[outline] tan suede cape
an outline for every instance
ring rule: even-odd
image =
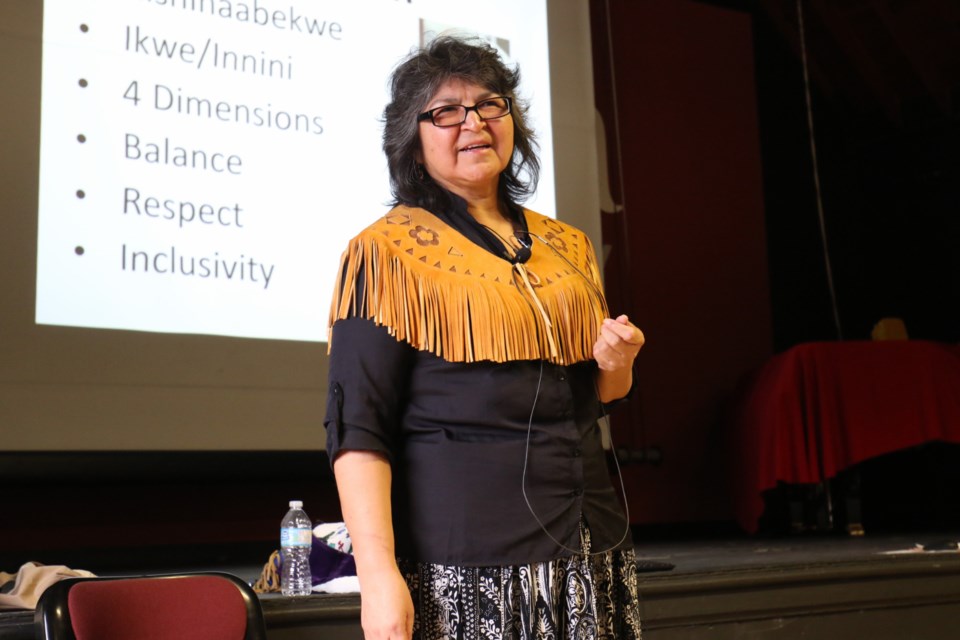
[[[541,359],[563,365],[590,359],[601,323],[608,313],[602,291],[597,262],[589,238],[578,229],[529,210],[524,211],[533,243],[532,257],[524,264],[515,265],[481,248],[426,210],[399,206],[356,236],[342,255],[330,316],[330,327],[339,319],[365,317],[384,327],[399,340],[451,362],[532,360]]]

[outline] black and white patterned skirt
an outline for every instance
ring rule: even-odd
[[[544,640],[639,640],[641,636],[636,560],[633,549],[592,555],[580,554],[545,562],[522,565],[487,567],[465,567],[400,561],[400,569],[412,593],[415,611],[413,640],[479,640],[483,639]],[[581,545],[589,551],[589,531],[584,527],[581,531]]]

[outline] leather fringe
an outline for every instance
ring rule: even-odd
[[[352,240],[342,257],[330,317],[331,328],[337,320],[361,316],[387,328],[395,338],[451,362],[532,360],[543,359],[560,365],[591,359],[600,324],[608,312],[599,291],[598,269],[586,236],[570,227],[562,227],[575,232],[565,237],[580,241],[580,274],[542,245],[527,265],[512,265],[474,245],[433,216],[422,210],[407,210],[428,216],[429,227],[413,226],[420,219],[393,226],[375,224]],[[417,233],[429,239],[443,238],[444,244],[417,243]],[[532,286],[527,279],[527,271],[533,272],[538,281]],[[594,280],[593,286],[583,280],[588,276]],[[448,260],[451,255],[460,256],[460,261]]]

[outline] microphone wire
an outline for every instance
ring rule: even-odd
[[[577,555],[593,556],[602,555],[616,549],[627,539],[630,529],[629,505],[626,494],[625,483],[611,434],[610,443],[623,499],[624,513],[624,530],[622,536],[617,542],[606,548],[595,552],[587,552],[569,547],[552,535],[535,511],[526,490],[526,481],[529,458],[532,428],[536,406],[539,398],[543,377],[543,361],[541,358],[539,376],[535,395],[528,421],[521,484],[522,495],[529,511],[545,534],[558,546]],[[609,417],[599,396],[599,390],[594,379],[594,391],[601,409],[602,419],[609,424]]]
[[[625,524],[623,534],[617,542],[603,550],[594,552],[585,552],[568,546],[552,535],[536,512],[527,493],[526,481],[530,450],[533,421],[542,386],[544,362],[541,358],[536,390],[528,419],[521,483],[521,491],[528,510],[544,533],[559,547],[576,555],[593,556],[602,555],[619,547],[628,537],[630,530],[629,502],[627,498],[624,478],[614,443],[608,414],[601,399],[596,377],[593,381],[594,394],[601,411],[601,418],[608,428],[610,447],[620,486],[623,503]],[[541,236],[525,230],[527,236],[535,238],[548,247],[554,255],[560,258],[591,287],[601,305],[605,308],[603,293],[595,283],[589,278],[567,257]],[[512,276],[520,291],[522,288],[516,281],[521,263],[527,261],[517,259],[518,249],[514,254]],[[481,224],[503,242],[505,246],[512,246],[496,230]],[[518,235],[513,235],[524,250],[532,251],[532,242],[526,245]],[[524,297],[533,314],[538,313],[532,303]]]

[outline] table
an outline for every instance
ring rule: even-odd
[[[960,442],[960,349],[955,345],[913,340],[909,341],[883,341],[817,342],[798,345],[770,359],[743,384],[734,402],[730,435],[731,480],[736,518],[743,530],[755,532],[764,507],[762,493],[777,486],[779,482],[800,484],[824,482],[848,467],[880,455],[931,441]]]

